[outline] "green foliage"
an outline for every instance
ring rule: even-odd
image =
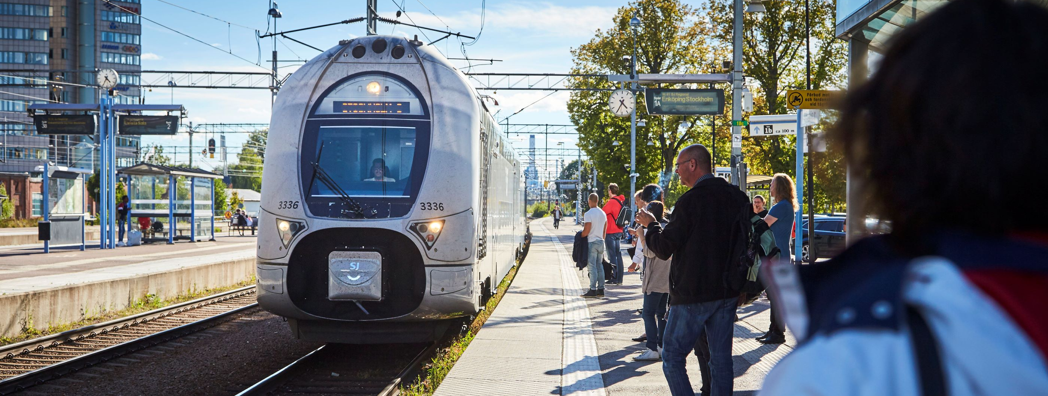
[[[36,227],[40,218],[19,219],[17,218],[7,218],[5,219],[0,219],[0,228],[17,228],[32,227]]]
[[[147,163],[168,166],[173,166],[174,164],[171,158],[163,153],[163,146],[154,144],[146,149],[143,157],[140,161]]]
[[[544,201],[534,203],[527,208],[527,212],[531,217],[538,218],[544,217],[548,215],[547,207],[548,203]]]
[[[0,198],[0,220],[5,219],[11,218],[14,213],[14,206],[7,194],[6,187],[4,184],[0,183],[0,196],[8,198]]]
[[[238,163],[230,166],[230,175],[234,176],[232,179],[232,187],[240,189],[250,189],[256,191],[261,191],[262,180],[261,176],[265,153],[265,149],[268,130],[260,130],[250,134],[249,138],[242,146],[241,152],[238,155]]]
[[[214,199],[214,214],[222,214],[229,209],[227,188],[224,182],[220,179],[213,179]]]
[[[229,199],[229,206],[231,210],[239,208],[243,205],[243,199],[239,197],[238,193],[234,191],[231,195]]]
[[[636,36],[638,73],[720,73],[719,63],[726,56],[710,45],[707,37],[713,33],[708,19],[697,13],[696,9],[677,0],[637,0],[618,10],[613,20],[614,26],[606,31],[598,30],[594,38],[572,51],[574,60],[573,73],[586,74],[627,74],[631,71],[621,57],[631,56],[634,42],[628,22],[638,12],[642,22]],[[630,119],[611,116],[607,108],[608,92],[581,91],[573,93],[568,103],[569,114],[580,134],[580,144],[597,167],[599,178],[606,183],[616,182],[621,186],[629,186],[629,173],[624,166],[630,159]],[[637,96],[637,117],[646,121],[646,126],[636,128],[636,158],[637,186],[671,179],[676,156],[683,147],[695,143],[708,144],[713,135],[709,117],[647,116],[642,95]],[[607,88],[618,88],[601,78],[575,80],[577,84]],[[680,88],[679,84],[661,84],[650,88]],[[719,144],[727,146],[729,138],[724,134]],[[718,150],[718,158],[727,158],[727,152]],[[727,121],[718,121],[718,125],[726,125]]]

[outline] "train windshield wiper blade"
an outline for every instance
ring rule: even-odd
[[[364,210],[360,204],[349,196],[328,174],[319,164],[318,162],[312,162],[314,171],[313,174],[314,180],[318,179],[325,185],[339,195],[341,201],[347,205],[349,210],[350,211],[362,218],[366,217]]]
[[[323,154],[324,142],[321,142],[320,148],[315,162],[311,162],[313,168],[313,172],[311,177],[311,181],[306,191],[312,196],[312,187],[318,179],[329,188],[339,194],[341,201],[348,206],[350,211],[362,218],[366,217],[362,206],[350,197],[329,175],[319,164],[321,158]],[[346,212],[342,210],[342,215]]]

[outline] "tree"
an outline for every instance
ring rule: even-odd
[[[676,0],[638,0],[618,10],[614,18],[614,27],[606,31],[598,30],[593,39],[572,51],[574,65],[571,73],[582,74],[630,74],[629,62],[623,62],[623,57],[632,56],[634,42],[628,21],[637,13],[642,22],[636,37],[638,73],[706,73],[719,72],[717,64],[726,56],[708,43],[707,38],[713,31],[707,19],[699,15],[695,9]],[[573,93],[568,103],[569,116],[579,132],[579,144],[595,164],[602,181],[629,186],[629,172],[625,167],[630,157],[630,119],[612,116],[607,109],[608,92],[580,91]],[[666,183],[671,178],[676,155],[688,144],[710,141],[712,131],[704,118],[696,116],[670,116],[648,117],[642,98],[637,99],[637,119],[646,118],[647,126],[637,128],[636,143],[637,186],[653,182]],[[602,77],[575,79],[574,84],[593,87],[614,88]],[[652,86],[656,88],[670,88],[678,85],[665,84]]]
[[[168,156],[163,154],[163,146],[154,144],[146,149],[143,154],[142,162],[158,165],[167,166],[172,166],[174,161]]]
[[[250,134],[249,138],[242,146],[241,152],[238,155],[238,163],[230,166],[230,174],[232,177],[232,188],[249,189],[256,191],[261,191],[261,186],[262,180],[261,176],[265,153],[265,149],[267,134],[268,130],[260,130]]]
[[[764,3],[767,12],[745,15],[743,30],[743,71],[755,92],[754,114],[786,114],[785,90],[806,88],[804,0],[781,0]],[[835,0],[809,0],[809,14],[811,41],[811,89],[835,89],[843,86],[845,81],[844,67],[847,63],[847,50],[844,42],[835,38],[835,14],[836,4]],[[795,136],[777,136],[747,139],[743,142],[743,152],[752,174],[795,173]],[[832,152],[814,155],[815,195],[823,207],[834,207],[844,202],[844,167],[841,154]],[[732,44],[733,0],[711,0],[705,7],[715,29],[713,45],[723,51],[730,51]]]
[[[221,179],[212,179],[214,199],[214,214],[223,214],[228,208],[228,197],[226,185]]]
[[[14,213],[14,206],[10,198],[7,193],[6,186],[2,183],[0,183],[0,219],[7,219],[12,217]]]
[[[229,199],[229,204],[231,209],[235,209],[240,208],[244,201],[241,199],[236,191],[233,191]]]

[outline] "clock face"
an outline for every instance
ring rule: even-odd
[[[96,79],[98,84],[103,88],[107,90],[111,89],[117,85],[118,81],[118,75],[116,71],[112,69],[105,69],[98,71]]]
[[[633,110],[635,105],[635,96],[630,90],[619,89],[612,93],[609,100],[609,108],[614,115],[621,117],[629,116]]]

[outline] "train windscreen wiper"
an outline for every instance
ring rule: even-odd
[[[338,185],[322,167],[319,163],[323,153],[324,143],[322,142],[315,162],[311,162],[313,169],[310,183],[307,190],[312,197],[312,187],[316,180],[320,180],[327,187],[338,194],[341,201],[348,207],[348,211],[345,209],[341,210],[341,214],[344,215],[348,212],[362,218],[367,218],[365,211],[361,205],[356,201]],[[372,215],[378,213],[372,209]]]

